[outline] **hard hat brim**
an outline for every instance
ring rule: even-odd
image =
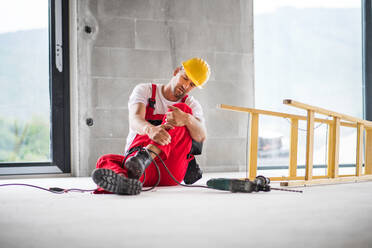
[[[192,75],[192,73],[188,70],[187,65],[186,67],[183,61],[182,65],[184,69],[186,74],[188,77],[196,86],[197,87],[200,89],[204,89],[203,88],[199,83]]]

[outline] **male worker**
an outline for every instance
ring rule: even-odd
[[[142,185],[147,186],[160,185],[165,186],[176,185],[175,181],[170,176],[160,161],[162,159],[176,180],[180,182],[184,179],[189,162],[194,158],[190,153],[193,141],[202,143],[206,137],[206,133],[202,108],[197,100],[187,94],[196,87],[200,87],[208,81],[210,74],[210,67],[202,58],[193,58],[183,62],[181,66],[176,68],[171,79],[166,85],[149,83],[137,85],[130,96],[128,104],[129,114],[129,131],[126,148],[126,156],[110,154],[102,156],[97,162],[96,168],[92,176],[93,180],[99,187],[95,193],[104,193],[109,192],[119,194],[135,195],[141,193]],[[160,175],[152,160],[159,164]]]

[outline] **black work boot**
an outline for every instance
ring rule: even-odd
[[[135,195],[140,194],[142,188],[142,184],[139,180],[127,178],[122,174],[118,174],[109,169],[101,168],[93,170],[92,178],[95,183],[100,187],[107,191],[117,194],[124,195]]]
[[[192,184],[202,178],[203,171],[201,170],[199,166],[196,162],[196,159],[194,158],[189,162],[188,166],[184,179],[185,184]]]
[[[152,161],[151,156],[146,150],[139,150],[136,155],[131,157],[127,159],[124,166],[127,168],[128,172],[128,178],[139,179],[142,175],[146,168],[150,165]]]

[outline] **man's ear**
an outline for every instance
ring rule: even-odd
[[[181,69],[181,67],[177,67],[175,70],[173,75],[176,76],[177,74]]]

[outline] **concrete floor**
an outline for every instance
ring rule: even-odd
[[[223,247],[352,247],[372,247],[372,182],[306,187],[303,194],[277,191],[248,194],[185,188],[179,186],[158,188],[152,192],[144,192],[137,196],[95,195],[88,193],[71,193],[60,195],[24,187],[0,187],[0,247],[5,248],[25,247],[29,248],[58,247]],[[90,178],[44,178],[42,179],[22,179],[0,180],[0,184],[9,183],[29,183],[47,187],[53,186],[67,188],[95,188]],[[210,178],[226,176],[226,174],[206,174],[201,184]]]

